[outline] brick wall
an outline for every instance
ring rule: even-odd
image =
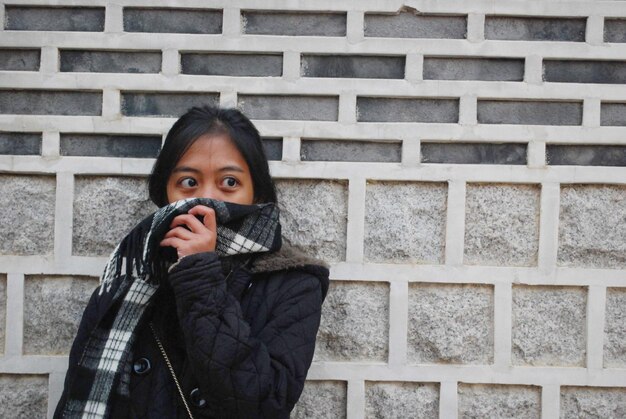
[[[302,2],[283,0],[179,1],[139,0],[14,0],[0,3],[0,309],[0,417],[40,417],[51,413],[61,392],[67,353],[83,307],[113,246],[135,222],[154,209],[147,198],[145,180],[165,134],[177,116],[193,104],[208,103],[240,107],[254,120],[264,137],[279,190],[286,241],[331,262],[332,285],[324,309],[315,358],[303,396],[294,413],[295,418],[425,417],[430,418],[514,417],[518,418],[623,417],[626,407],[626,5],[623,1],[429,1],[358,0]]]

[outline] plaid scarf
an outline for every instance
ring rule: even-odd
[[[169,229],[172,218],[185,213],[196,205],[204,205],[215,209],[217,225],[217,237],[216,252],[221,256],[260,252],[277,251],[281,245],[279,214],[276,204],[240,205],[202,198],[193,198],[176,202],[161,208],[138,224],[117,246],[105,268],[99,290],[100,295],[113,292],[111,308],[90,334],[78,363],[76,376],[81,378],[68,388],[68,398],[61,417],[103,418],[110,417],[110,400],[114,391],[117,397],[128,399],[129,393],[131,348],[135,338],[136,329],[149,302],[161,283],[167,280],[167,270],[176,259],[175,249],[159,247],[159,242]]]

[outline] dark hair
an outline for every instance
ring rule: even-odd
[[[181,157],[198,138],[204,135],[213,135],[226,134],[237,148],[248,165],[253,183],[254,201],[260,203],[277,201],[275,186],[270,174],[267,159],[258,130],[246,116],[238,110],[233,108],[220,108],[208,105],[200,107],[193,107],[177,120],[168,133],[162,149],[159,154],[153,167],[148,186],[150,198],[159,208],[168,204],[167,191],[167,183],[172,172]]]

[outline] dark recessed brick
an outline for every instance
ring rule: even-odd
[[[0,49],[0,70],[11,71],[38,71],[40,66],[40,49]]]
[[[5,8],[5,30],[53,31],[71,31],[100,32],[104,30],[105,9],[101,7],[55,7],[33,6],[11,6],[7,5]]]
[[[219,93],[155,93],[133,92],[122,92],[121,109],[123,115],[134,116],[154,116],[177,117],[181,115],[194,106],[210,105],[217,106],[219,101]]]
[[[282,76],[283,59],[282,54],[235,54],[213,53],[204,54],[196,53],[185,53],[181,55],[182,69],[182,74],[201,75],[247,76]]]
[[[570,165],[593,166],[626,166],[626,146],[594,145],[568,145],[555,144],[546,146],[546,151],[547,163],[550,165]]]
[[[626,61],[593,61],[571,60],[544,60],[543,65],[543,70],[544,80],[550,82],[590,83],[613,84],[622,84],[626,83]]]
[[[132,8],[124,7],[123,18],[124,31],[129,32],[166,33],[211,34],[222,34],[222,10],[185,9],[167,8]]]
[[[303,55],[301,61],[301,75],[307,77],[353,78],[369,78],[392,79],[400,79],[404,78],[405,63],[405,56],[374,56],[352,55]]]
[[[525,165],[527,161],[527,144],[508,143],[504,144],[482,143],[451,143],[421,142],[421,161],[427,163],[473,164],[495,164],[518,165]]]
[[[524,77],[524,59],[492,58],[455,58],[433,57],[425,57],[423,67],[423,78],[427,80],[469,80],[492,81],[522,81]]]
[[[301,145],[301,160],[306,161],[336,161],[359,162],[401,162],[401,142],[383,142],[348,140],[317,140],[302,140]]]
[[[626,126],[626,103],[607,103],[601,103],[601,126]]]
[[[161,136],[118,135],[98,134],[61,134],[60,143],[60,154],[63,156],[91,156],[114,157],[124,157],[155,158],[161,147]]]
[[[404,12],[397,14],[365,14],[365,27],[364,31],[366,37],[419,38],[454,39],[465,39],[467,30],[467,20],[466,16],[419,15],[411,12]]]
[[[272,95],[238,95],[238,108],[251,119],[278,120],[300,120],[323,121],[336,121],[338,117],[338,97],[334,96],[294,96]]]
[[[604,26],[604,41],[614,43],[626,43],[626,19],[605,19]]]
[[[143,52],[99,51],[63,50],[60,53],[60,67],[62,72],[91,72],[114,73],[158,73],[161,68],[161,52]]]
[[[283,138],[277,138],[263,137],[262,140],[263,146],[266,156],[268,160],[274,160],[278,161],[282,160],[282,156]]]
[[[526,17],[498,16],[486,16],[485,21],[485,39],[492,40],[516,40],[539,41],[560,41],[581,42],[585,42],[586,18],[560,18]]]
[[[0,154],[11,155],[41,155],[41,143],[42,139],[41,134],[29,133],[22,133],[0,132]]]
[[[346,36],[346,13],[330,13],[312,12],[242,11],[243,33],[248,34],[271,35],[306,36]]]
[[[478,100],[478,122],[486,124],[516,124],[539,125],[555,125],[559,126],[568,125],[581,125],[582,121],[582,102],[534,101],[481,100]]]
[[[36,90],[0,90],[0,114],[48,115],[83,115],[92,116],[101,115],[102,111],[102,92],[70,91]]]
[[[458,99],[403,98],[357,97],[357,119],[361,122],[418,122],[441,123],[458,123],[459,103]]]

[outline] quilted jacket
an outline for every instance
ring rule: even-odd
[[[284,245],[279,252],[259,256],[252,263],[225,269],[215,253],[202,253],[185,257],[170,269],[169,286],[161,286],[154,297],[154,301],[139,327],[137,338],[132,349],[133,356],[129,403],[113,397],[112,418],[184,418],[188,416],[179,393],[150,328],[152,324],[165,349],[193,415],[197,418],[288,418],[302,391],[307,372],[312,360],[323,300],[328,289],[328,269],[319,261],[307,258]],[[71,351],[66,384],[55,418],[64,402],[69,383],[78,384],[72,372],[90,331],[109,307],[97,300],[95,292],[86,309]]]

